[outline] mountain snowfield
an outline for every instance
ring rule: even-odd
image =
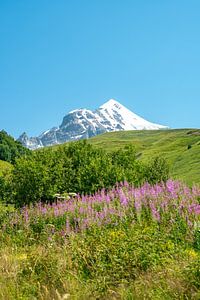
[[[107,132],[125,130],[153,130],[166,129],[169,127],[161,125],[152,123],[142,118],[129,110],[124,106],[115,100],[111,99],[100,106],[97,110],[93,111],[85,109],[76,109],[68,113],[63,119],[62,123],[59,127],[55,127],[42,133],[39,137],[33,137],[29,138],[25,132],[20,136],[18,140],[26,147],[32,150],[44,147],[63,143],[68,141],[72,141],[82,139],[86,139],[99,134]]]

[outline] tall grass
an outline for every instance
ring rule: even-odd
[[[19,210],[1,210],[0,251],[1,255],[0,270],[0,299],[7,299],[199,299],[200,295],[200,252],[200,189],[195,186],[191,189],[179,182],[170,180],[165,184],[159,184],[152,186],[146,184],[140,188],[135,188],[126,183],[117,184],[111,191],[104,189],[93,195],[79,195],[69,200],[50,204],[39,203],[34,206],[26,206]]]

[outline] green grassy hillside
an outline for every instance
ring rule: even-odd
[[[125,131],[102,134],[88,140],[92,144],[110,151],[113,149],[117,149],[122,147],[129,143],[134,144],[138,153],[139,158],[146,161],[152,156],[161,155],[165,157],[170,164],[172,177],[184,180],[187,184],[200,183],[200,129],[176,129],[172,130],[144,131]]]

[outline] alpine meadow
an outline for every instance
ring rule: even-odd
[[[0,0],[0,231],[0,300],[200,300],[200,68],[200,0],[139,1],[129,0],[56,0],[12,0],[6,1]]]
[[[1,227],[1,250],[0,299],[151,299],[178,299],[182,298],[197,299],[199,294],[200,238],[199,224],[200,206],[199,202],[200,194],[199,182],[193,176],[193,185],[187,162],[195,165],[197,155],[187,154],[199,147],[198,130],[162,130],[160,131],[135,131],[108,133],[86,140],[68,143],[62,145],[44,148],[33,152],[24,148],[19,157],[15,150],[12,164],[3,160],[0,181],[1,209],[0,217]],[[181,166],[187,170],[183,182],[189,182],[189,186],[179,180],[175,162],[182,155]],[[13,149],[19,147],[17,143],[3,131],[1,145],[12,144]],[[7,160],[9,155],[4,152],[1,158]]]

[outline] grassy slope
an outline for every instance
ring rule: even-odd
[[[190,130],[192,129],[173,129],[175,130],[143,131],[125,131],[109,133],[97,136],[89,140],[92,144],[110,151],[124,146],[129,143],[131,143],[135,145],[137,152],[141,154],[140,159],[146,160],[158,154],[162,155],[169,161],[171,169],[171,174],[173,178],[178,178],[184,180],[187,184],[200,183],[200,130],[198,129]],[[193,146],[188,150],[188,145]]]

